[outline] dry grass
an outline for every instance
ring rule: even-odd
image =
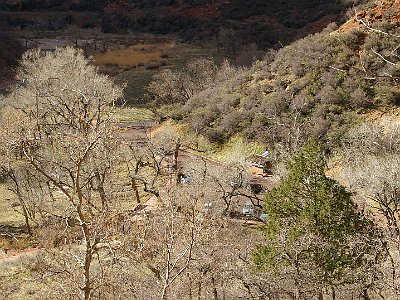
[[[160,124],[152,130],[151,135],[152,136],[154,136],[168,132],[172,134],[178,134],[182,136],[186,134],[188,130],[187,131],[187,127],[183,124],[179,124],[171,120],[168,120]]]
[[[128,107],[125,107],[121,108],[116,108],[116,114],[117,122],[121,123],[128,122],[135,122],[139,121],[150,120],[154,118],[154,114],[149,110],[144,108]]]
[[[160,60],[164,50],[166,50],[173,47],[173,44],[169,43],[162,43],[160,44],[139,44],[131,46],[125,49],[119,50],[110,51],[103,54],[96,55],[94,63],[96,65],[107,65],[109,64],[121,66],[132,66],[142,64],[147,64],[158,61]]]
[[[32,238],[31,240],[27,234],[20,234],[16,237],[11,238],[4,236],[0,236],[0,249],[2,249],[11,250],[7,252],[10,254],[11,252],[11,255],[17,253],[22,250],[32,247],[33,243]],[[3,258],[0,253],[0,259],[2,259]]]
[[[17,200],[14,194],[8,190],[6,186],[2,183],[0,186],[0,223],[3,224],[16,227],[20,226],[24,224],[23,217],[23,216],[14,210],[11,205],[17,202]]]
[[[196,154],[204,155],[212,159],[229,164],[237,164],[246,165],[246,158],[253,154],[262,154],[265,150],[265,145],[255,142],[251,142],[241,137],[237,136],[231,138],[229,142],[222,146],[217,144],[211,143],[203,136],[197,136],[189,131],[187,127],[184,124],[178,123],[169,120],[162,123],[152,130],[151,135],[153,137],[157,135],[168,134],[175,134],[181,136],[185,141],[185,143],[193,145],[197,144],[199,152]],[[188,150],[194,152],[194,150]]]
[[[212,155],[213,158],[229,164],[229,163],[236,164],[245,165],[247,157],[253,154],[262,154],[265,150],[265,146],[256,142],[250,142],[238,136],[232,138],[227,144],[223,146],[221,150],[217,152]]]
[[[18,300],[39,299],[36,296],[39,291],[45,287],[45,284],[41,283],[39,280],[35,280],[35,277],[31,271],[30,272],[28,265],[33,261],[25,259],[22,263],[20,260],[13,263],[0,263],[0,275],[1,279],[0,286],[0,291],[1,299],[20,299]]]

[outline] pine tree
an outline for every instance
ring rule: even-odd
[[[267,193],[264,205],[264,211],[268,217],[268,222],[263,230],[265,235],[265,244],[258,247],[254,254],[254,261],[258,269],[277,272],[291,274],[298,289],[303,284],[309,284],[311,280],[319,287],[332,287],[344,283],[359,281],[376,257],[377,231],[372,222],[361,213],[352,199],[352,194],[334,180],[325,175],[326,163],[320,147],[315,141],[309,141],[288,165],[288,174],[278,187]]]

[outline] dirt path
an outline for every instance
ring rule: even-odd
[[[184,150],[181,150],[179,154],[178,160],[182,162],[186,162],[190,160],[190,159],[195,160],[199,160],[206,161],[212,165],[224,166],[225,164],[224,163],[214,159],[203,156],[199,154]],[[265,188],[269,190],[279,185],[279,182],[269,177],[264,177],[251,175],[251,184],[259,184],[263,186]]]
[[[19,265],[25,260],[31,259],[35,257],[37,255],[44,250],[40,248],[28,248],[20,251],[16,251],[14,250],[8,251],[7,256],[1,255],[0,256],[0,271],[5,270],[8,268],[14,267]]]
[[[151,136],[151,133],[158,124],[156,121],[152,120],[143,120],[145,121],[116,124],[122,131],[122,137],[129,141],[142,141],[144,145]],[[182,149],[179,151],[178,162],[187,162],[191,160],[204,161],[213,165],[223,166],[226,165],[222,162],[187,150]],[[269,190],[279,185],[279,182],[269,177],[251,176],[251,184],[258,184],[262,185],[265,189]]]

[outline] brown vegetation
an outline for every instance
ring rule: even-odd
[[[162,125],[152,132],[149,124],[130,124],[137,129],[120,129],[126,125],[116,125],[114,102],[123,100],[122,88],[97,71],[79,50],[67,48],[45,53],[38,50],[27,51],[20,63],[17,85],[1,99],[0,122],[0,155],[1,179],[13,196],[13,208],[23,216],[26,239],[13,242],[16,248],[28,247],[33,240],[45,249],[32,254],[30,262],[17,271],[6,269],[10,261],[0,263],[0,293],[4,298],[69,299],[214,299],[292,300],[325,299],[397,299],[400,295],[400,230],[399,171],[400,127],[397,116],[377,123],[378,109],[397,111],[399,104],[399,83],[398,26],[390,21],[369,25],[365,14],[359,21],[362,25],[360,30],[332,34],[334,27],[271,52],[248,68],[235,66],[227,61],[220,64],[209,58],[198,59],[177,68],[163,68],[148,87],[150,107],[155,117],[176,119],[177,126]],[[130,48],[111,52],[102,57],[117,65],[149,59],[147,69],[157,69],[158,65],[150,59],[160,59],[164,47],[135,45]],[[253,178],[248,172],[249,155],[265,150],[266,145],[271,154],[267,162],[255,156],[250,161],[268,169],[287,163],[279,184],[264,178]],[[242,41],[234,30],[224,29],[216,34],[231,58],[237,61]],[[275,1],[255,1],[242,11],[243,2],[232,0],[224,13],[240,17]],[[222,163],[197,154],[206,138],[229,157]],[[326,176],[326,157],[340,160],[339,166]],[[369,200],[364,207],[356,207],[354,191]],[[12,248],[11,240],[19,237],[11,235],[0,240],[1,248]],[[247,45],[249,53],[257,53],[257,46]],[[118,7],[110,5],[106,12],[114,14]],[[276,17],[283,18],[286,11],[276,11]],[[316,2],[298,2],[304,8]],[[331,177],[339,177],[347,189]],[[247,219],[256,226],[247,227]],[[294,26],[304,26],[301,19]]]

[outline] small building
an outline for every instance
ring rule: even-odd
[[[262,212],[259,216],[259,217],[265,224],[268,220],[268,218],[267,214],[263,213]]]
[[[242,210],[242,214],[246,216],[253,216],[255,213],[255,207],[251,200],[249,199],[247,199],[245,204],[243,205]]]
[[[192,182],[192,178],[190,176],[186,175],[182,175],[180,178],[181,183],[188,183]]]
[[[203,204],[205,205],[204,206],[203,210],[206,214],[207,213],[211,212],[212,208],[213,207],[212,202],[207,202]]]

